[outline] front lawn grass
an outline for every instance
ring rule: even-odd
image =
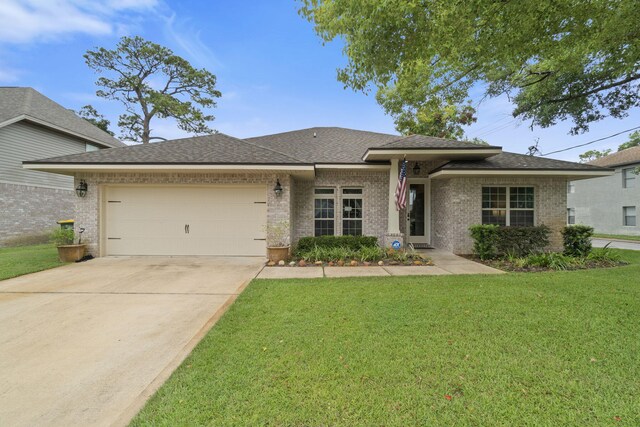
[[[54,245],[47,244],[37,245],[18,247],[0,248],[0,280],[2,280],[26,274],[44,270],[64,265],[58,258],[57,249]]]
[[[618,239],[623,240],[640,241],[640,236],[628,235],[605,234],[594,234],[593,236],[594,238],[607,239]]]
[[[395,425],[528,426],[640,425],[640,252],[620,251],[631,265],[608,269],[539,273],[511,273],[502,275],[398,277],[301,280],[255,280],[134,420],[132,425]]]

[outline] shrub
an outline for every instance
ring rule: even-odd
[[[581,225],[573,225],[571,226],[567,226],[562,230],[562,234],[564,243],[564,251],[565,255],[574,256],[586,256],[591,252],[592,246],[591,239],[594,231],[592,227]]]
[[[68,245],[73,244],[74,238],[74,229],[68,229],[56,228],[50,235],[50,241],[57,246]]]
[[[357,253],[357,256],[361,262],[370,262],[379,260],[384,258],[385,252],[380,246],[366,247],[366,246],[359,249]]]
[[[315,247],[324,248],[347,248],[355,251],[365,247],[378,247],[378,241],[377,237],[371,236],[319,236],[317,237],[303,237],[298,242],[294,254],[300,256],[301,254],[309,251]]]
[[[584,265],[584,260],[577,258],[573,258],[563,254],[551,252],[552,253],[543,253],[531,255],[526,258],[526,265],[536,267],[547,268],[555,270],[566,270],[575,267],[579,267]]]
[[[499,227],[497,235],[496,245],[498,254],[508,254],[520,257],[542,252],[548,246],[549,242],[550,229],[545,225],[526,227]]]
[[[605,247],[592,249],[592,251],[587,255],[586,259],[597,264],[601,266],[614,266],[619,265],[622,261],[620,254],[611,250],[608,243]]]
[[[471,236],[474,240],[473,251],[477,255],[483,260],[494,258],[497,254],[497,250],[498,232],[499,226],[495,225],[474,225],[469,228]]]

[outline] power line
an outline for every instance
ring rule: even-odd
[[[497,127],[478,134],[477,137],[480,137],[487,136],[494,133],[505,129],[511,127],[512,124],[517,121],[517,119],[513,119],[505,124],[503,124]]]
[[[563,149],[554,151],[539,155],[542,157],[570,150],[588,145],[614,137],[619,135],[625,133],[638,129],[640,129],[640,125],[636,127],[632,128],[604,137],[591,141]]]

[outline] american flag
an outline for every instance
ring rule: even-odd
[[[406,207],[406,190],[407,180],[406,175],[407,161],[403,160],[395,193],[395,197],[396,209],[399,211]]]

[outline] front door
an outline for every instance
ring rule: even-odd
[[[417,244],[430,244],[430,207],[429,203],[430,197],[430,183],[428,179],[408,179],[407,200],[406,234],[408,243]]]

